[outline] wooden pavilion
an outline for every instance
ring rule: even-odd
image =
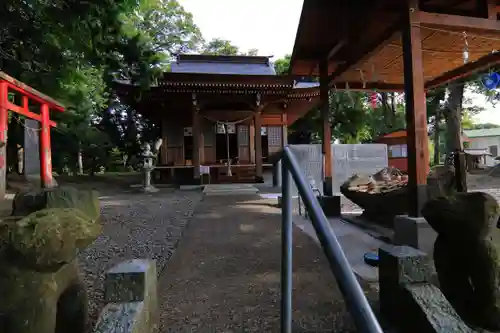
[[[319,100],[319,92],[317,84],[301,84],[294,81],[291,76],[277,76],[269,57],[236,56],[180,55],[171,64],[171,71],[163,74],[157,85],[143,91],[138,87],[125,82],[117,83],[116,91],[122,100],[132,106],[145,117],[150,119],[161,128],[161,137],[163,141],[157,167],[162,182],[184,184],[197,184],[201,181],[214,183],[237,182],[261,182],[263,178],[263,168],[269,163],[270,157],[279,152],[287,142],[287,127],[317,104]]]
[[[409,197],[409,216],[418,216],[425,199],[426,178],[429,167],[425,96],[427,90],[446,84],[469,75],[474,72],[483,71],[500,62],[500,26],[498,19],[498,3],[494,0],[306,0],[303,6],[291,63],[291,74],[303,76],[316,75],[320,77],[321,104],[324,126],[323,141],[325,161],[325,184],[331,184],[332,162],[330,143],[330,126],[328,120],[328,90],[334,89],[405,91],[408,149]]]

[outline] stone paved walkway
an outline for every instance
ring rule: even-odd
[[[253,197],[239,198],[225,196],[221,197],[207,197],[199,204],[179,246],[160,279],[161,332],[279,332],[280,282],[280,210],[270,206],[274,201],[264,200]],[[298,229],[294,229],[294,253],[293,257],[294,271],[293,282],[294,332],[355,332],[351,319],[346,311],[343,298],[321,250],[312,239]],[[364,285],[368,298],[375,301],[377,293],[368,286]]]

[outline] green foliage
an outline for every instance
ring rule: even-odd
[[[289,54],[284,57],[285,58],[277,59],[274,63],[274,67],[277,75],[283,75],[288,74],[289,69],[290,65],[291,55]]]
[[[48,1],[42,0],[27,1],[5,0],[0,3],[0,69],[63,103],[67,107],[64,113],[51,114],[58,123],[58,127],[52,131],[52,149],[54,170],[60,171],[68,168],[73,171],[77,169],[77,155],[83,154],[85,171],[95,172],[110,164],[115,166],[117,160],[126,160],[138,152],[142,129],[150,130],[133,108],[122,105],[112,94],[113,80],[118,79],[138,84],[146,88],[153,83],[158,75],[167,68],[167,61],[173,53],[200,49],[203,42],[202,36],[191,15],[175,0],[104,0],[96,2],[83,2],[74,0]],[[10,143],[22,142],[22,131],[9,137],[9,148],[16,147]],[[8,117],[16,123],[17,118]]]
[[[202,50],[202,54],[211,55],[221,55],[230,56],[239,54],[239,48],[233,45],[230,41],[218,38],[214,38],[205,45]]]

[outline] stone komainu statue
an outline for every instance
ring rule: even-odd
[[[442,196],[428,201],[421,212],[428,222],[438,234],[434,247],[434,262],[441,290],[450,303],[464,321],[470,325],[491,330],[500,330],[500,268],[499,253],[495,246],[500,243],[500,232],[497,228],[499,209],[497,201],[488,194],[479,192],[459,193],[453,196]]]
[[[77,253],[92,243],[101,232],[99,221],[100,211],[97,193],[90,191],[79,191],[73,188],[56,188],[19,193],[14,200],[13,216],[0,222],[0,333],[84,333],[87,328],[87,299],[85,289],[78,272]]]

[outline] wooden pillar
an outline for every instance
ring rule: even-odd
[[[196,108],[194,108],[192,117],[193,117],[192,123],[193,123],[192,129],[193,131],[193,154],[194,180],[197,185],[200,181],[200,168],[201,162],[200,158],[201,154],[200,155],[201,147],[201,124],[200,117]]]
[[[168,121],[166,118],[162,118],[161,121],[161,131],[162,145],[160,149],[160,164],[163,165],[167,165],[168,163]]]
[[[49,108],[48,104],[42,104],[41,107],[40,137],[40,174],[41,184],[43,188],[49,188],[53,186],[52,172],[51,157],[51,150],[50,127],[49,123],[50,119],[49,112]]]
[[[284,147],[288,144],[287,139],[288,132],[287,131],[287,125],[288,123],[287,118],[287,114],[285,109],[281,119],[282,121],[282,146]]]
[[[255,154],[255,127],[254,122],[253,120],[249,126],[249,146],[250,158],[250,162],[251,164],[255,164],[256,163]]]
[[[256,174],[256,178],[257,182],[258,182],[262,181],[263,177],[262,151],[262,144],[261,129],[262,125],[261,116],[260,112],[257,112],[254,117],[255,144],[255,154]]]
[[[329,98],[328,75],[329,77],[328,68],[328,61],[326,60],[321,62],[320,63],[320,107],[322,123],[322,151],[324,164],[323,165],[324,172],[323,189],[324,196],[333,196],[332,181],[332,175],[333,171],[332,164],[331,130],[331,128],[329,117]]]
[[[407,133],[408,157],[408,172],[409,176],[408,185],[409,194],[408,199],[409,216],[416,217],[421,215],[420,211],[426,200],[426,179],[429,168],[429,159],[426,110],[426,96],[424,88],[424,83],[422,59],[422,48],[421,29],[417,26],[418,22],[415,22],[415,16],[418,11],[418,0],[408,0],[408,6],[402,34],[404,72],[406,113]]]
[[[6,179],[7,163],[6,157],[7,149],[7,140],[8,118],[7,102],[8,100],[8,89],[7,82],[3,81],[0,81],[0,200],[5,199],[7,178]]]
[[[200,158],[200,166],[201,164],[202,166],[205,161],[205,120],[198,112],[199,130],[199,140]]]

